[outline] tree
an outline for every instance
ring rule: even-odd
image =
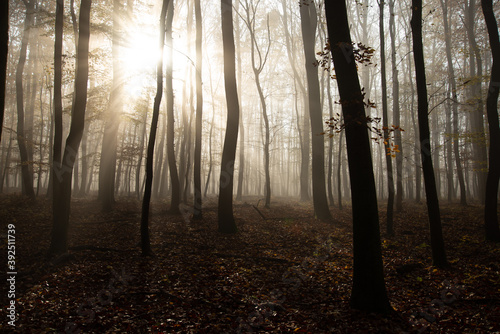
[[[80,5],[79,28],[74,95],[74,100],[71,113],[71,120],[70,131],[67,138],[61,165],[54,165],[56,172],[54,180],[53,203],[52,209],[53,215],[53,223],[49,253],[55,254],[60,253],[66,253],[68,246],[68,235],[69,219],[71,199],[71,184],[73,168],[84,129],[87,94],[88,68],[89,54],[90,18],[91,0],[82,0]]]
[[[379,24],[381,57],[381,77],[383,120],[383,131],[385,148],[385,152],[387,172],[388,199],[387,202],[387,218],[386,225],[387,235],[390,236],[394,234],[393,225],[394,199],[394,184],[392,163],[390,139],[389,136],[388,113],[387,94],[386,69],[385,45],[384,12],[385,0],[381,0],[379,3],[380,11],[380,20]]]
[[[270,156],[269,152],[270,138],[269,119],[267,109],[267,105],[261,83],[260,76],[268,59],[269,53],[271,46],[271,42],[269,24],[269,15],[267,18],[267,48],[263,54],[256,38],[255,18],[258,2],[254,5],[245,0],[244,7],[246,17],[243,19],[250,33],[251,47],[251,59],[252,69],[254,74],[255,82],[259,97],[264,125],[265,132],[264,145],[264,159],[265,181],[265,207],[270,208],[271,191],[270,168]]]
[[[411,23],[413,42],[413,48],[415,67],[417,89],[418,109],[418,119],[422,166],[423,171],[427,205],[429,218],[431,243],[433,264],[438,267],[445,267],[448,265],[446,257],[442,232],[438,195],[436,189],[436,184],[432,162],[430,140],[430,134],[428,116],[428,107],[425,68],[422,38],[422,0],[412,0],[412,14]]]
[[[327,198],[325,186],[324,155],[324,138],[319,134],[323,132],[322,110],[320,102],[320,92],[319,85],[314,46],[315,44],[315,35],[317,24],[317,18],[316,9],[314,1],[308,0],[303,0],[300,5],[301,26],[304,45],[305,61],[305,66],[307,74],[309,112],[311,124],[312,148],[312,172],[313,194],[313,201],[315,214],[319,219],[326,220],[331,219]]]
[[[395,36],[396,32],[395,25],[394,0],[389,0],[389,8],[390,12],[389,28],[391,43],[391,53],[392,75],[392,88],[393,96],[392,100],[393,112],[393,125],[399,129],[400,123],[399,87],[398,70],[397,68]],[[396,209],[399,213],[402,209],[403,189],[403,177],[402,173],[403,165],[403,153],[401,131],[394,131],[394,138],[395,146],[398,151],[396,155],[396,194],[395,198],[396,202]]]
[[[176,164],[174,139],[175,135],[174,120],[174,105],[173,82],[173,78],[172,55],[173,51],[172,30],[172,24],[174,12],[174,1],[171,0],[167,11],[166,28],[167,65],[166,72],[167,118],[167,157],[169,168],[172,190],[171,195],[170,212],[174,214],[180,213],[179,207],[180,201],[180,182]]]
[[[202,218],[202,202],[201,179],[201,162],[202,140],[202,124],[203,102],[202,75],[202,22],[200,0],[195,0],[194,5],[195,10],[196,28],[196,90],[197,98],[195,128],[196,126],[194,161],[194,211],[193,218],[198,219]]]
[[[121,0],[113,0],[113,17],[112,40],[113,74],[113,80],[111,89],[109,106],[104,133],[101,153],[99,177],[99,197],[102,203],[102,207],[104,211],[108,211],[112,209],[115,201],[114,195],[117,153],[117,142],[120,116],[123,108],[122,96],[123,80],[123,71],[120,65],[120,46],[122,42],[121,4]]]
[[[233,214],[233,188],[234,166],[238,134],[239,116],[240,112],[239,107],[235,68],[235,48],[233,30],[232,7],[232,0],[221,0],[221,20],[223,44],[224,74],[225,91],[227,108],[227,117],[226,130],[222,155],[219,189],[218,214],[218,231],[224,233],[233,233],[237,232],[237,228]]]
[[[61,162],[62,146],[63,126],[62,113],[63,115],[62,96],[62,56],[63,36],[64,14],[64,0],[60,0],[56,2],[55,40],[54,53],[54,134],[51,176],[51,183],[49,185],[52,189],[50,193],[53,197],[53,193],[55,185],[54,180],[56,176],[55,172],[60,168]]]
[[[30,36],[30,30],[33,23],[34,9],[34,0],[25,1],[26,9],[26,15],[19,59],[16,71],[16,91],[17,113],[18,120],[17,125],[17,139],[20,153],[21,161],[22,181],[23,193],[31,199],[35,200],[35,195],[33,187],[33,177],[32,172],[29,167],[29,156],[26,144],[24,121],[24,100],[23,77],[23,73],[26,60],[28,43]]]
[[[485,203],[484,211],[485,213],[485,231],[487,240],[496,242],[500,242],[500,230],[497,213],[498,193],[498,189],[500,177],[500,130],[498,110],[498,99],[500,87],[500,43],[497,22],[493,11],[492,0],[482,0],[481,5],[487,28],[493,61],[491,70],[491,74],[487,99],[487,115],[488,119],[490,136],[489,159],[489,166],[486,184]]]
[[[154,102],[152,121],[147,151],[146,166],[146,181],[142,205],[141,226],[141,241],[142,255],[146,256],[151,255],[152,252],[150,244],[149,229],[149,211],[152,187],[153,175],[154,150],[159,113],[163,90],[163,53],[165,37],[165,21],[167,8],[169,4],[169,0],[163,0],[160,18],[159,45],[160,55],[157,65],[156,74],[157,90]]]
[[[370,149],[370,141],[366,127],[366,119],[362,94],[353,53],[353,46],[350,35],[345,1],[325,1],[326,15],[330,45],[341,102],[344,119],[351,187],[353,222],[353,253],[354,257],[353,274],[353,285],[350,302],[353,308],[367,311],[384,313],[392,310],[387,295],[384,279],[376,191]]]
[[[459,149],[458,144],[459,144],[458,131],[458,103],[457,88],[453,63],[452,58],[450,24],[448,18],[448,0],[440,0],[441,6],[443,13],[443,20],[445,36],[445,45],[448,68],[448,79],[451,86],[453,116],[453,134],[454,138],[453,143],[453,153],[454,153],[460,189],[460,202],[462,206],[467,205],[466,196],[465,184],[462,165],[460,159]]]
[[[9,32],[9,1],[3,1],[0,6],[0,60],[0,142],[1,139],[3,124],[5,104],[5,96],[6,78],[7,64],[8,54]]]

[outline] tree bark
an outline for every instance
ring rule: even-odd
[[[225,90],[227,109],[227,120],[225,137],[222,155],[219,189],[218,214],[218,231],[224,233],[237,233],[237,228],[233,214],[233,188],[234,166],[236,151],[236,145],[238,136],[239,114],[240,114],[235,69],[235,50],[233,30],[232,7],[232,0],[221,0],[221,19],[223,43],[224,72]]]
[[[315,33],[317,25],[316,19],[316,10],[314,1],[304,1],[300,6],[301,26],[304,45],[305,61],[305,66],[307,74],[309,112],[311,124],[312,148],[312,172],[313,194],[313,204],[316,217],[322,220],[328,220],[332,219],[329,209],[326,192],[326,187],[324,165],[324,140],[322,135],[323,129],[322,109],[320,103],[320,94],[317,68],[315,54]]]
[[[66,141],[61,168],[54,167],[56,171],[54,180],[53,205],[53,225],[49,253],[55,254],[60,253],[66,253],[68,246],[68,235],[69,219],[71,199],[71,185],[72,173],[74,165],[84,128],[87,94],[88,66],[90,27],[90,18],[91,0],[82,0],[80,8],[78,45],[77,54],[75,82],[75,97],[72,108],[72,114],[70,131]]]
[[[428,107],[425,68],[423,49],[422,36],[422,0],[412,0],[412,13],[411,24],[413,40],[413,47],[417,88],[418,110],[418,118],[420,138],[421,157],[429,219],[433,265],[440,267],[446,267],[448,264],[446,256],[442,231],[438,195],[436,189],[436,185],[431,156],[430,135],[428,116]]]
[[[489,162],[485,196],[485,231],[487,240],[496,242],[500,242],[500,230],[497,213],[498,197],[498,189],[500,177],[500,130],[498,110],[498,99],[500,87],[500,45],[498,29],[492,6],[492,0],[482,0],[481,4],[488,32],[493,61],[486,104],[490,135]]]
[[[352,308],[373,312],[386,313],[392,311],[387,295],[384,279],[376,191],[370,149],[370,141],[366,125],[366,118],[363,100],[355,63],[349,29],[345,1],[325,1],[326,14],[330,44],[340,96],[344,118],[351,186],[353,218],[353,252],[354,256],[353,275],[353,285],[350,302]]]

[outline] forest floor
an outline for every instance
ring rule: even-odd
[[[216,200],[206,200],[203,221],[191,221],[188,209],[183,215],[173,216],[166,211],[167,202],[153,202],[150,227],[154,257],[141,257],[139,243],[140,201],[119,198],[115,211],[102,214],[96,200],[79,199],[72,201],[69,254],[49,260],[46,255],[49,244],[51,227],[50,203],[42,199],[31,205],[18,196],[0,196],[1,248],[6,263],[7,224],[15,224],[16,240],[16,310],[19,315],[14,332],[7,323],[5,269],[0,275],[2,282],[2,302],[0,332],[41,333],[284,333],[493,333],[500,332],[500,245],[485,242],[481,207],[441,204],[442,218],[450,269],[442,270],[431,266],[426,206],[406,202],[404,211],[395,214],[395,237],[382,239],[387,291],[395,313],[389,316],[363,313],[348,308],[352,278],[352,241],[350,207],[341,211],[332,207],[333,223],[326,223],[313,219],[312,204],[276,200],[270,209],[264,209],[255,197],[236,203],[234,211],[240,233],[232,236],[217,233]],[[381,205],[381,230],[385,231],[385,214]]]

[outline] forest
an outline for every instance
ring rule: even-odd
[[[0,6],[0,213],[2,261],[1,333],[500,333],[500,227],[499,223],[500,131],[498,108],[500,77],[499,0],[296,0],[79,0],[3,0]]]

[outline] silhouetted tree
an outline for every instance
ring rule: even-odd
[[[418,105],[418,117],[422,166],[423,171],[427,205],[429,218],[431,243],[433,264],[438,267],[444,267],[448,265],[445,251],[441,225],[439,204],[435,178],[432,164],[428,115],[428,106],[426,82],[425,68],[422,38],[422,0],[412,0],[412,13],[411,24],[413,40],[413,49],[415,65]]]
[[[149,229],[149,211],[152,187],[153,175],[154,150],[159,112],[163,91],[163,55],[165,36],[165,25],[166,13],[169,2],[169,0],[164,0],[162,6],[160,17],[159,46],[160,56],[157,64],[156,75],[157,91],[154,101],[152,121],[147,151],[146,166],[146,180],[143,200],[142,204],[141,227],[141,241],[142,255],[146,256],[151,255],[152,252],[150,244]]]
[[[353,308],[367,311],[384,313],[392,310],[387,295],[384,279],[376,192],[370,148],[370,141],[366,125],[366,118],[363,99],[353,53],[353,46],[350,35],[345,1],[333,1],[325,0],[326,15],[330,45],[344,119],[351,187],[353,222],[353,253],[354,257],[353,272],[353,284],[350,302]]]
[[[317,24],[317,15],[314,1],[304,0],[300,5],[301,26],[304,45],[305,61],[305,66],[307,74],[309,112],[311,124],[312,148],[312,172],[313,194],[313,200],[315,215],[320,219],[327,220],[331,219],[327,198],[325,185],[324,156],[324,138],[319,134],[323,132],[323,119],[322,110],[320,102],[320,91],[318,77],[318,69],[316,64],[315,49],[315,35]]]
[[[0,6],[0,141],[1,139],[3,124],[4,115],[5,99],[6,76],[7,66],[8,49],[9,37],[9,1],[3,1]]]
[[[69,219],[71,199],[71,184],[73,168],[83,133],[87,100],[88,63],[89,53],[90,19],[91,0],[82,0],[80,6],[78,48],[77,52],[75,81],[74,100],[71,113],[71,122],[70,131],[66,140],[61,166],[54,165],[55,173],[53,199],[53,225],[49,253],[66,253],[68,246],[68,235]]]
[[[239,114],[240,112],[239,107],[235,68],[235,50],[233,30],[232,7],[232,0],[221,0],[221,19],[223,43],[224,72],[225,90],[227,109],[227,120],[221,166],[219,189],[218,214],[218,231],[224,233],[233,233],[237,232],[237,228],[233,214],[233,188],[234,166],[238,133]]]
[[[490,139],[489,156],[489,166],[487,178],[485,198],[485,226],[486,238],[491,241],[500,242],[500,230],[497,213],[498,197],[498,189],[500,177],[500,130],[498,110],[498,99],[500,87],[500,43],[497,22],[493,11],[492,0],[482,0],[481,4],[488,32],[493,61],[491,70],[491,74],[487,99],[487,114],[489,126]]]

